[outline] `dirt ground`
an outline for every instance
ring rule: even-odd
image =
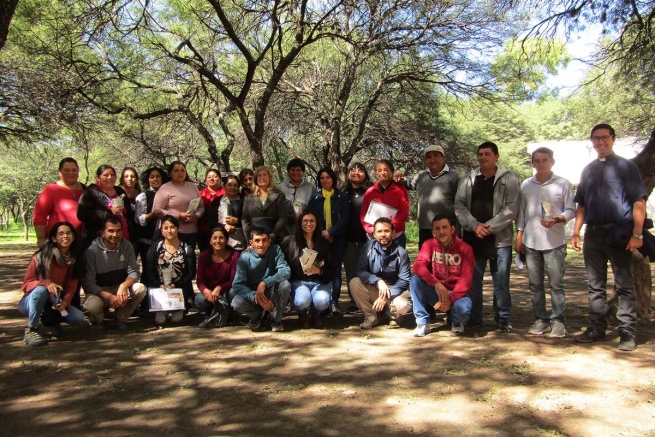
[[[196,327],[202,316],[187,317],[181,326],[156,329],[151,319],[130,321],[130,333],[90,331],[87,327],[67,328],[65,334],[42,348],[30,348],[22,343],[25,321],[16,308],[21,295],[19,288],[32,249],[27,246],[1,245],[0,258],[0,436],[263,436],[362,436],[451,435],[474,436],[655,436],[655,330],[652,323],[639,321],[636,353],[622,353],[617,350],[616,322],[611,322],[607,342],[591,345],[576,345],[570,335],[560,340],[526,335],[532,316],[525,272],[512,270],[513,324],[515,331],[510,334],[494,331],[489,277],[485,285],[485,317],[488,322],[484,327],[455,338],[440,318],[433,322],[433,332],[423,339],[411,336],[413,317],[406,318],[401,329],[391,330],[383,326],[367,332],[357,328],[362,316],[348,314],[339,320],[325,319],[326,330],[300,330],[295,316],[286,318],[284,333],[252,333],[242,325],[206,331]],[[570,334],[578,334],[585,325],[587,298],[585,277],[580,258],[569,256],[567,276],[567,327]],[[345,292],[341,304],[347,305]]]

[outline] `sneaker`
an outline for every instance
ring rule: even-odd
[[[620,334],[620,340],[618,345],[618,349],[621,351],[633,351],[636,349],[636,345],[635,338],[633,335],[629,334]]]
[[[574,337],[574,340],[579,343],[592,343],[605,340],[606,334],[603,332],[597,331],[589,328],[584,332]]]
[[[395,329],[400,328],[400,327],[399,323],[395,320],[391,319],[393,320],[390,320],[388,325],[388,329]]]
[[[430,333],[431,332],[431,328],[429,324],[424,324],[422,325],[417,325],[417,326],[413,331],[413,336],[416,337],[423,337]]]
[[[465,330],[465,327],[463,323],[461,323],[458,325],[452,324],[451,328],[451,332],[457,334],[463,334]]]
[[[248,323],[248,328],[253,331],[259,329],[261,325],[261,315],[254,319],[250,320]]]
[[[271,330],[274,332],[283,332],[284,330],[283,324],[280,322],[272,322],[271,325]]]
[[[360,324],[360,328],[366,330],[371,329],[376,326],[377,326],[379,322],[377,318],[373,320],[371,320],[365,319],[363,323]]]
[[[498,330],[501,331],[508,332],[508,333],[512,332],[513,328],[509,321],[505,320],[502,320],[498,322]]]
[[[538,319],[531,326],[528,331],[528,334],[535,335],[542,335],[546,333],[551,332],[551,328],[550,323],[544,320]]]
[[[567,332],[565,326],[562,322],[556,320],[551,323],[551,328],[550,337],[553,338],[562,338],[566,336]]]
[[[155,322],[157,325],[161,325],[165,324],[167,317],[167,313],[162,311],[158,311],[155,315]]]
[[[184,311],[174,311],[173,310],[171,319],[172,323],[180,323],[183,319],[184,315]]]
[[[40,335],[37,329],[33,329],[29,327],[25,328],[24,341],[26,344],[33,347],[46,345],[49,341]]]

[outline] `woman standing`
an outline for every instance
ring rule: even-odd
[[[241,186],[240,194],[244,198],[251,193],[252,186],[254,181],[254,170],[247,168],[245,168],[240,171],[238,176]]]
[[[330,242],[332,246],[332,257],[334,264],[334,277],[332,281],[332,294],[330,308],[333,315],[340,315],[340,310],[338,306],[342,282],[341,268],[346,247],[346,236],[350,213],[348,197],[344,192],[336,188],[337,178],[333,170],[328,168],[321,168],[318,173],[318,178],[321,190],[310,197],[308,207],[317,213],[319,228],[322,238]]]
[[[137,224],[135,220],[136,199],[141,190],[138,180],[138,172],[132,167],[125,167],[122,172],[119,182],[119,185],[125,193],[124,203],[125,213],[129,228],[129,234],[136,249],[137,233]]]
[[[154,198],[156,193],[162,185],[168,181],[168,176],[165,171],[157,167],[153,167],[148,169],[144,172],[142,181],[144,189],[136,198],[134,219],[137,226],[136,230],[137,236],[137,249],[143,265],[146,263],[148,250],[159,234],[157,226],[157,221],[165,216],[161,208],[154,208]],[[143,302],[147,302],[146,298]]]
[[[230,311],[231,298],[230,293],[235,275],[239,252],[230,247],[227,243],[229,238],[228,233],[225,228],[219,226],[213,229],[210,240],[210,249],[201,253],[198,262],[198,270],[197,287],[200,292],[195,297],[195,306],[205,313],[205,320],[198,326],[202,328],[224,327]]]
[[[394,230],[393,239],[398,245],[404,248],[406,244],[405,225],[409,217],[409,198],[407,189],[393,180],[394,169],[393,165],[389,160],[381,159],[376,163],[375,170],[378,182],[369,188],[365,193],[360,214],[362,225],[367,233],[372,235],[373,231],[373,223],[377,217],[366,222],[366,216],[369,206],[372,201],[378,202],[388,207],[395,208],[396,213],[392,220]]]
[[[202,199],[205,211],[208,211],[211,203],[216,199],[224,195],[225,191],[222,185],[220,172],[216,169],[209,169],[206,171],[205,182],[206,187],[199,192]],[[206,213],[199,222],[199,237],[198,244],[200,251],[205,251],[209,246],[209,240],[212,227],[208,226],[207,215]]]
[[[348,179],[345,190],[348,196],[350,203],[350,209],[349,222],[347,227],[346,242],[346,248],[344,256],[344,265],[346,278],[346,282],[349,286],[350,280],[354,278],[355,274],[355,268],[359,252],[368,239],[360,218],[360,214],[365,192],[371,185],[368,173],[364,165],[358,162],[354,162],[349,168]],[[357,313],[359,310],[352,297],[350,290],[348,290],[351,300],[347,313]]]
[[[252,193],[245,198],[242,216],[242,223],[244,232],[246,239],[250,240],[250,232],[251,228],[257,226],[269,230],[271,242],[279,244],[286,234],[286,226],[288,214],[286,197],[282,193],[278,191],[274,183],[273,175],[269,168],[262,166],[255,171],[255,182],[251,189]]]
[[[192,282],[196,275],[196,262],[195,251],[191,246],[180,239],[179,230],[179,222],[175,217],[168,215],[161,220],[161,233],[163,240],[153,245],[148,252],[146,265],[144,269],[145,280],[147,287],[170,288],[178,288],[182,289],[185,301],[185,308],[189,308],[193,305],[194,294]],[[161,325],[166,322],[167,312],[158,310],[155,315],[155,323]],[[172,311],[172,323],[179,323],[183,318],[184,311]],[[171,269],[171,279],[169,284],[165,283],[163,269]]]
[[[97,169],[96,174],[97,182],[88,186],[82,195],[79,201],[77,215],[78,219],[84,224],[84,237],[82,243],[83,249],[86,250],[91,244],[94,239],[98,237],[103,225],[104,221],[109,215],[113,214],[119,217],[122,225],[124,239],[129,240],[129,230],[126,218],[123,214],[124,210],[123,199],[125,196],[123,189],[115,185],[117,179],[115,169],[109,165],[102,165]]]
[[[281,244],[287,262],[291,269],[291,294],[302,327],[309,328],[309,317],[308,310],[312,309],[313,320],[315,328],[322,328],[322,323],[320,313],[329,307],[331,298],[331,286],[334,276],[331,242],[321,236],[321,232],[317,229],[318,215],[308,207],[300,215],[295,235],[286,237]],[[305,249],[316,252],[315,258],[309,266],[302,264],[301,258]]]
[[[68,157],[61,160],[58,168],[59,178],[57,182],[46,185],[40,194],[33,211],[33,222],[36,233],[38,247],[42,247],[48,240],[47,236],[53,224],[64,221],[73,225],[78,235],[82,233],[82,224],[77,217],[78,202],[83,193],[85,186],[78,181],[79,173],[79,168],[75,159]]]
[[[80,324],[84,321],[84,315],[82,311],[72,306],[71,301],[76,293],[78,284],[83,271],[83,255],[75,228],[70,222],[58,222],[52,226],[42,247],[33,257],[28,267],[22,287],[24,294],[18,306],[20,312],[28,316],[28,325],[25,330],[24,342],[31,346],[39,346],[47,344],[47,340],[38,333],[38,323],[40,318],[45,326],[53,326],[53,332],[59,332],[61,320],[71,325]]]
[[[163,184],[159,190],[155,193],[153,208],[157,209],[161,209],[164,215],[171,215],[179,220],[179,238],[190,246],[195,250],[198,238],[198,221],[205,212],[204,205],[201,199],[199,190],[194,183],[192,183],[188,177],[185,164],[180,161],[174,161],[169,166],[168,171],[172,181]]]
[[[242,226],[241,219],[243,207],[243,198],[239,193],[239,188],[240,184],[238,178],[232,174],[226,177],[225,187],[225,193],[222,197],[214,199],[210,205],[208,216],[208,223],[210,228],[214,229],[219,226],[223,226],[229,234],[228,243],[232,248],[240,252],[244,250],[248,244],[243,231]]]

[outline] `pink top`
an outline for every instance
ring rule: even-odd
[[[73,190],[54,183],[45,186],[38,198],[33,213],[33,224],[36,226],[46,226],[46,235],[55,223],[62,221],[66,221],[72,224],[80,236],[82,229],[82,224],[77,217],[77,212],[78,202],[84,190]]]
[[[206,265],[207,257],[211,257],[210,251],[205,251],[200,254],[198,261],[197,278],[197,286],[200,292],[202,292],[207,289],[211,290],[220,285],[222,290],[226,292],[232,288],[232,284],[236,273],[237,262],[240,255],[238,251],[233,251],[225,261],[217,263],[212,260],[209,266]]]
[[[170,215],[178,219],[181,212],[187,212],[190,203],[193,199],[200,198],[200,193],[196,185],[191,182],[186,181],[183,186],[178,186],[170,182],[165,183],[156,192],[152,209],[161,208],[165,215]],[[187,234],[198,232],[198,221],[191,223],[180,222],[179,232]],[[199,218],[203,215],[205,210],[203,202],[201,201],[195,215]]]

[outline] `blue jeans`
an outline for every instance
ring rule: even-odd
[[[524,247],[531,299],[535,319],[565,322],[565,299],[564,280],[566,249],[566,244],[549,250],[537,250],[526,247]],[[550,287],[552,314],[549,316],[546,309],[546,304],[544,280],[544,273],[547,274]]]
[[[342,282],[342,266],[346,249],[346,242],[345,237],[334,237],[332,244],[332,251],[334,266],[334,271],[335,275],[332,282],[332,288],[331,303],[336,304],[338,303],[340,297]]]
[[[326,282],[326,284],[314,281],[305,281],[291,280],[291,291],[295,308],[299,311],[306,309],[312,306],[318,311],[322,311],[328,308],[330,304],[331,284]]]
[[[430,323],[430,316],[426,309],[426,305],[433,306],[440,300],[434,287],[430,286],[418,276],[414,274],[410,281],[410,291],[412,298],[413,310],[417,325],[425,325]],[[469,293],[454,302],[451,307],[451,320],[454,325],[459,325],[468,321],[471,315],[472,303]],[[449,295],[452,291],[453,290],[449,290]]]
[[[265,294],[269,300],[272,300],[275,305],[270,311],[270,315],[275,323],[281,322],[284,315],[284,310],[288,302],[290,294],[290,283],[286,280],[266,289]],[[263,308],[248,298],[240,295],[235,295],[231,302],[231,305],[235,311],[247,315],[251,321],[256,319],[262,315]]]
[[[19,303],[18,308],[21,313],[28,316],[28,327],[35,329],[38,327],[38,323],[46,305],[50,305],[55,302],[45,286],[37,286],[27,295],[23,297]],[[68,306],[66,310],[69,314],[61,319],[68,324],[71,325],[81,324],[84,320],[84,313],[76,307]]]
[[[194,304],[196,308],[197,308],[201,311],[207,312],[213,310],[214,304],[208,301],[202,292],[199,293],[195,294],[194,300]],[[221,294],[221,297],[224,297],[227,302],[230,303],[233,296],[231,289]]]
[[[605,315],[607,311],[607,297],[606,293],[607,275],[607,260],[611,263],[619,304],[617,314],[619,322],[618,330],[620,334],[634,335],[636,320],[636,297],[632,269],[632,254],[623,248],[615,247],[607,243],[606,239],[607,229],[591,229],[587,226],[583,247],[583,253],[588,280],[589,298],[590,305],[589,314],[591,329],[604,333],[607,328],[607,323]]]
[[[481,324],[483,323],[483,278],[488,260],[492,277],[494,289],[493,300],[493,309],[496,321],[509,322],[511,307],[511,297],[509,287],[509,281],[512,258],[512,250],[511,246],[496,248],[496,256],[490,259],[476,256],[471,295],[473,305],[471,316],[471,321]]]

